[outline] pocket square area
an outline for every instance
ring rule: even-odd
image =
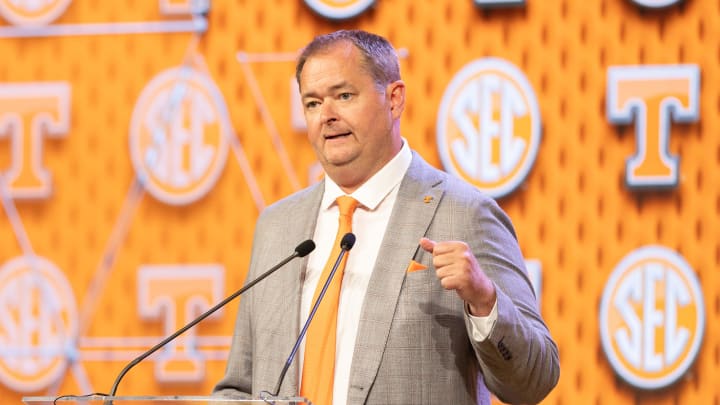
[[[427,266],[424,265],[415,261],[416,260],[411,260],[406,271],[409,273],[413,272],[427,269]]]

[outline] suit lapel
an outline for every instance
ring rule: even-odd
[[[364,403],[378,371],[391,326],[395,310],[409,263],[414,258],[419,247],[418,242],[425,233],[435,213],[443,192],[442,177],[423,160],[414,151],[412,162],[400,186],[395,204],[378,254],[363,305],[352,363],[350,377],[348,403]]]

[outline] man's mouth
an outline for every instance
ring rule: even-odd
[[[342,137],[349,136],[350,134],[350,132],[345,132],[347,133],[332,134],[324,135],[324,138],[327,140],[337,139]]]

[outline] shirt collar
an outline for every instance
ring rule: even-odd
[[[412,159],[412,155],[406,139],[402,137],[403,143],[400,151],[382,168],[374,175],[358,188],[351,196],[360,202],[360,204],[370,211],[374,210],[401,181],[408,169]],[[340,196],[345,195],[341,188],[330,178],[326,175],[324,193],[320,208],[327,210],[335,201]]]

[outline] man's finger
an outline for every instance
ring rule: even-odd
[[[425,237],[424,237],[420,239],[420,246],[427,252],[432,254],[434,250],[436,243],[436,242]]]

